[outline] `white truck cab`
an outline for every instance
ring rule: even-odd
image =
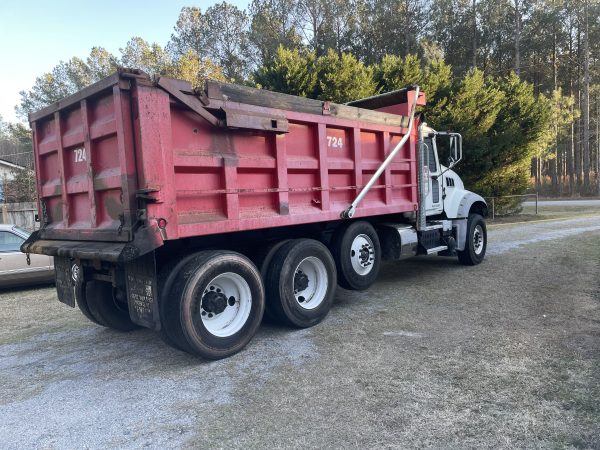
[[[487,242],[487,234],[484,218],[487,214],[487,204],[481,196],[465,189],[462,181],[456,172],[452,170],[462,159],[462,137],[459,133],[438,132],[423,122],[419,128],[419,164],[422,169],[419,182],[422,190],[422,202],[424,206],[417,216],[416,229],[421,233],[420,242],[427,241],[427,232],[435,230],[441,225],[443,231],[441,242],[430,248],[425,244],[427,253],[437,253],[443,255],[457,254],[461,262],[471,265],[479,264],[484,258]],[[441,164],[438,149],[440,139],[446,140],[449,152],[447,165]]]

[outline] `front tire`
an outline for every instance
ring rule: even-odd
[[[482,216],[478,214],[469,214],[467,225],[467,233],[464,251],[457,251],[458,258],[461,264],[466,265],[477,265],[481,263],[485,256],[487,245],[487,231],[485,222]]]
[[[182,267],[173,283],[173,292],[179,312],[179,324],[170,322],[169,326],[179,326],[187,345],[181,347],[193,354],[209,359],[221,359],[238,352],[247,345],[257,331],[263,317],[265,300],[263,284],[258,269],[249,259],[238,253],[230,251],[206,251],[198,254]]]
[[[265,283],[270,312],[282,323],[293,326],[303,328],[314,326],[323,320],[329,312],[333,302],[337,277],[334,261],[328,249],[318,241],[310,239],[299,239],[290,241],[281,247],[274,256],[270,264]]]

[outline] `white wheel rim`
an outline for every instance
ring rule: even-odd
[[[303,308],[309,310],[314,309],[320,305],[326,297],[328,286],[328,276],[326,268],[323,262],[317,257],[311,256],[302,260],[296,268],[292,282],[292,286],[297,303]]]
[[[473,236],[473,248],[476,255],[480,255],[482,253],[484,246],[484,237],[483,230],[481,226],[482,225],[477,225],[475,228]]]
[[[358,274],[362,276],[369,274],[373,269],[375,258],[375,250],[373,242],[369,236],[365,234],[359,234],[353,240],[350,251],[350,258],[353,270]]]
[[[236,273],[231,272],[227,272],[219,275],[209,282],[203,293],[199,312],[204,326],[212,335],[219,337],[228,337],[238,332],[248,320],[251,311],[252,301],[252,295],[249,285],[243,277]],[[225,304],[223,307],[223,300],[225,300]]]

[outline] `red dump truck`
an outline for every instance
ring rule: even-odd
[[[415,110],[425,104],[425,95],[416,86],[340,105],[209,80],[201,90],[184,81],[162,77],[154,79],[137,70],[122,70],[67,98],[31,115],[41,228],[22,245],[22,252],[53,255],[59,301],[73,307],[77,305],[85,316],[99,325],[126,331],[142,326],[157,330],[166,342],[177,348],[210,359],[224,358],[242,349],[254,335],[266,311],[272,319],[295,327],[311,327],[325,318],[332,304],[336,285],[355,290],[366,290],[376,280],[382,260],[396,260],[423,254],[457,256],[461,263],[474,266],[483,260],[486,247],[486,203],[482,197],[468,191],[452,168],[462,157],[461,135],[434,131]],[[440,164],[437,149],[442,140],[450,156],[447,165]]]

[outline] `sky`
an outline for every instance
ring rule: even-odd
[[[50,71],[60,60],[67,60],[74,56],[85,58],[93,46],[101,46],[116,55],[131,37],[139,36],[148,41],[165,45],[169,39],[181,8],[185,6],[197,6],[204,10],[218,1],[214,0],[187,1],[183,0],[37,0],[0,0],[0,116],[6,121],[16,121],[14,106],[19,103],[19,91],[31,89],[36,77]],[[249,0],[227,0],[241,8],[247,7]]]

